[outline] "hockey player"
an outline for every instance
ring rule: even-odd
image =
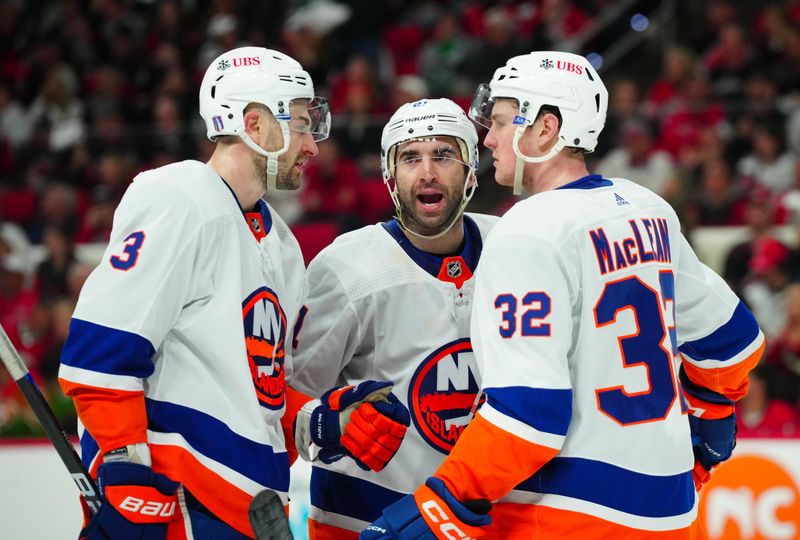
[[[765,340],[752,315],[721,278],[700,262],[681,233],[677,215],[660,197],[628,180],[588,174],[583,154],[593,150],[606,117],[607,92],[595,69],[581,56],[558,52],[535,52],[510,59],[476,95],[471,117],[491,126],[484,142],[492,151],[497,182],[524,188],[533,196],[516,204],[501,218],[486,243],[476,281],[471,333],[487,400],[438,471],[419,490],[384,510],[382,517],[361,534],[364,539],[480,538],[490,517],[476,510],[475,500],[510,501],[533,506],[532,534],[508,538],[581,538],[670,539],[691,538],[698,505],[697,491],[712,466],[730,457],[735,441],[734,402],[747,393],[749,371],[759,362]]]
[[[222,54],[208,67],[200,88],[200,112],[216,148],[208,163],[184,161],[140,174],[134,180],[117,209],[108,249],[82,290],[62,356],[60,384],[74,400],[82,425],[81,441],[83,461],[97,478],[105,501],[82,533],[85,538],[121,540],[147,538],[241,539],[254,537],[246,511],[254,495],[267,488],[278,492],[284,503],[288,502],[289,458],[280,421],[287,407],[286,384],[291,378],[291,347],[285,344],[308,288],[299,246],[283,221],[260,199],[266,189],[297,189],[305,163],[318,152],[317,142],[328,137],[328,102],[315,97],[311,78],[296,61],[277,51],[248,46]],[[324,451],[340,456],[348,452],[369,463],[374,444],[358,434],[381,440],[381,428],[392,429],[396,422],[357,415],[362,400],[386,399],[390,384],[372,382],[331,393],[309,414],[297,419],[300,432],[313,432]]]
[[[312,471],[309,537],[318,540],[351,540],[387,506],[409,493],[435,471],[475,412],[480,397],[479,378],[469,338],[469,324],[475,271],[487,233],[497,217],[462,213],[476,189],[475,173],[478,163],[476,129],[462,109],[448,99],[425,99],[399,107],[384,128],[381,143],[382,174],[397,211],[395,219],[345,234],[320,253],[309,265],[310,292],[305,316],[296,338],[294,385],[312,395],[332,384],[354,384],[367,378],[392,380],[397,397],[407,405],[414,422],[397,454],[384,470],[376,473],[342,461],[333,464],[315,463]]]

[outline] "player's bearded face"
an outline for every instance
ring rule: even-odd
[[[305,103],[292,103],[292,118],[289,123],[290,139],[288,150],[278,157],[278,169],[276,177],[277,188],[281,190],[295,190],[299,188],[302,182],[304,168],[311,156],[318,154],[318,148],[312,136],[308,131],[307,127],[311,123]],[[273,151],[283,148],[283,135],[278,122],[267,112],[270,122],[270,128],[263,148]],[[261,174],[261,179],[266,190],[267,184],[267,157],[258,156],[256,165]]]
[[[438,234],[449,225],[457,213],[462,200],[468,167],[463,161],[458,143],[453,137],[440,137],[433,139],[416,140],[400,144],[396,151],[395,164],[395,177],[400,208],[405,226],[419,234],[428,236]]]

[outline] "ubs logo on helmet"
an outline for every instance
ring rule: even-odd
[[[285,356],[286,318],[277,295],[268,287],[261,287],[251,294],[243,303],[242,313],[248,362],[252,379],[260,405],[271,410],[278,410],[283,407],[285,399],[285,377],[284,368]]]
[[[449,453],[458,438],[474,415],[477,408],[485,398],[480,397],[480,378],[469,338],[463,338],[449,343],[439,348],[422,361],[412,377],[407,400],[414,424],[422,437],[429,445],[443,453]]]

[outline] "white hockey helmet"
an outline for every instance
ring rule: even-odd
[[[381,165],[384,182],[395,205],[398,220],[405,230],[423,238],[436,239],[447,233],[462,215],[477,186],[476,172],[478,167],[478,137],[475,127],[461,108],[451,100],[444,98],[438,99],[424,99],[402,105],[392,116],[383,129],[381,140]],[[404,224],[400,202],[397,193],[397,184],[391,182],[395,178],[396,152],[399,144],[409,141],[448,136],[455,138],[459,146],[463,162],[468,167],[460,207],[450,224],[441,232],[432,236],[424,236],[408,229]]]
[[[490,83],[480,85],[476,92],[469,114],[472,119],[486,127],[491,127],[491,111],[496,98],[509,98],[517,101],[519,109],[513,123],[518,125],[514,137],[513,146],[517,159],[514,190],[515,195],[521,193],[522,169],[524,162],[541,162],[550,159],[565,147],[580,148],[587,152],[594,151],[600,133],[605,125],[608,103],[608,91],[593,66],[582,56],[570,53],[554,51],[535,51],[528,54],[514,57],[508,60],[506,65],[496,70]],[[518,142],[527,127],[532,125],[543,105],[557,107],[561,116],[559,139],[547,155],[537,157],[526,156],[519,151]]]
[[[212,140],[221,135],[237,135],[254,151],[268,158],[268,181],[270,189],[274,189],[277,172],[277,158],[288,150],[290,139],[289,123],[292,114],[291,105],[292,100],[303,99],[307,100],[311,124],[306,131],[311,133],[315,141],[321,141],[328,137],[330,125],[330,114],[327,99],[315,97],[311,77],[296,60],[280,52],[260,47],[241,47],[222,54],[209,65],[202,80],[199,98],[200,113],[206,124],[208,138]],[[245,107],[251,103],[258,103],[267,107],[279,123],[283,137],[283,148],[270,152],[260,147],[246,134],[243,116]]]

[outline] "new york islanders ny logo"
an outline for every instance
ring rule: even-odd
[[[242,310],[247,356],[251,375],[259,402],[262,406],[272,410],[278,410],[283,407],[285,399],[285,378],[284,367],[285,357],[286,317],[276,294],[267,287],[261,287],[254,292],[244,301]]]
[[[477,408],[485,398],[479,398],[480,383],[476,362],[469,339],[463,338],[444,345],[435,351],[422,362],[414,374],[409,385],[408,404],[414,424],[424,440],[434,448],[444,453],[449,453],[461,433],[474,415]]]

